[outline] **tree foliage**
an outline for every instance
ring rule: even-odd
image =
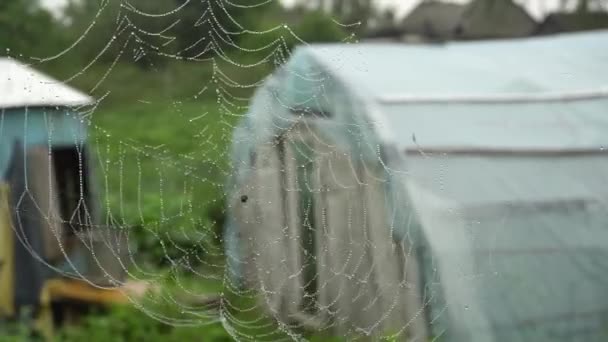
[[[67,12],[71,22],[72,39],[76,40],[84,34],[90,26],[91,32],[82,44],[89,53],[88,59],[99,57],[103,60],[115,60],[120,53],[128,52],[129,56],[123,56],[146,65],[157,65],[166,57],[188,60],[201,60],[215,53],[222,54],[239,47],[240,42],[249,32],[257,29],[257,19],[264,13],[272,10],[278,6],[275,2],[253,7],[240,5],[232,1],[218,0],[136,0],[110,1],[85,0],[71,5]]]
[[[322,12],[326,12],[327,13],[337,20],[347,24],[355,24],[359,23],[359,31],[365,30],[370,22],[377,16],[377,9],[373,0],[317,0],[313,1],[305,0],[299,0],[298,5],[303,7],[310,6]]]
[[[7,54],[13,56],[23,55],[25,59],[32,56],[42,56],[50,51],[55,51],[61,47],[62,41],[62,36],[57,28],[59,24],[54,19],[48,12],[40,7],[37,1],[33,0],[1,0],[0,5],[0,54]]]
[[[289,10],[282,7],[278,1],[260,2],[253,7],[250,1],[240,0],[72,0],[64,11],[62,20],[58,21],[47,11],[40,7],[39,0],[1,0],[0,5],[0,50],[8,49],[12,55],[47,57],[61,52],[61,61],[72,65],[75,61],[82,66],[92,63],[114,63],[118,61],[137,64],[146,69],[162,68],[170,59],[203,60],[213,56],[235,54],[258,50],[260,55],[269,55],[280,46],[289,49],[300,42],[292,33],[308,42],[329,41],[340,41],[348,35],[333,19],[335,15],[313,10]],[[359,18],[366,10],[365,0],[358,0],[351,2],[342,2],[340,17]]]
[[[300,38],[307,43],[322,42],[333,42],[340,41],[346,38],[347,34],[330,16],[320,12],[316,11],[307,13],[303,16],[302,20],[294,29]]]

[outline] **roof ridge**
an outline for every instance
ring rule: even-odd
[[[553,91],[529,93],[506,93],[508,92],[489,94],[485,94],[481,93],[477,94],[421,95],[397,94],[381,95],[377,97],[377,101],[383,104],[391,105],[398,104],[509,104],[532,103],[565,102],[574,102],[595,100],[602,99],[608,99],[608,85],[594,89],[575,90],[565,91]]]

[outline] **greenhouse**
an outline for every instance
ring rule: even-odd
[[[348,335],[389,336],[424,341],[434,336],[446,341],[600,341],[608,339],[608,151],[608,31],[550,37],[427,45],[376,43],[311,45],[298,48],[290,59],[260,87],[233,138],[233,171],[228,190],[230,201],[226,240],[231,279],[239,286],[255,289],[265,310],[288,327],[310,325]]]

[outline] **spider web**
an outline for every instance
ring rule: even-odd
[[[42,115],[48,132],[48,158],[29,158],[28,133],[14,151],[23,150],[24,178],[23,190],[12,202],[20,218],[36,216],[52,233],[58,255],[52,263],[23,232],[29,223],[19,219],[13,224],[19,239],[36,261],[61,276],[84,280],[94,287],[123,289],[136,281],[153,285],[143,297],[122,289],[133,305],[154,319],[175,326],[198,326],[220,322],[236,340],[302,340],[312,331],[331,332],[350,315],[336,311],[329,319],[330,307],[317,304],[320,289],[329,285],[316,280],[317,268],[327,267],[337,277],[358,278],[359,296],[363,297],[371,265],[364,263],[365,256],[359,252],[354,270],[345,271],[324,264],[311,249],[316,232],[313,202],[315,190],[310,178],[317,146],[295,135],[288,148],[293,149],[286,162],[297,169],[295,188],[287,190],[302,195],[300,207],[295,209],[302,217],[302,243],[294,245],[303,264],[285,279],[275,279],[280,283],[303,276],[306,282],[299,291],[305,304],[300,318],[294,313],[287,316],[275,310],[273,300],[278,284],[268,284],[261,280],[246,287],[235,282],[226,266],[223,234],[218,221],[200,214],[215,209],[220,216],[230,215],[229,189],[224,188],[236,165],[230,165],[230,143],[235,127],[249,107],[251,91],[263,84],[265,74],[285,63],[290,57],[288,41],[307,45],[286,23],[258,31],[250,30],[231,14],[236,10],[252,11],[271,4],[273,0],[242,3],[234,1],[209,0],[207,8],[193,24],[193,28],[208,27],[208,31],[198,39],[176,49],[172,30],[181,23],[173,17],[189,4],[189,0],[160,13],[152,12],[123,0],[117,12],[109,11],[112,1],[102,1],[96,14],[70,46],[55,55],[37,59],[33,66],[62,62],[72,52],[87,48],[87,41],[101,39],[95,35],[95,27],[109,19],[114,22],[115,31],[85,65],[61,80],[67,84],[75,84],[92,73],[96,78],[85,91],[96,96],[95,104],[66,111],[27,109],[23,131],[28,129],[29,116]],[[135,100],[153,111],[161,109],[172,116],[161,119],[145,118],[146,113],[131,114],[126,108],[123,115],[143,115],[140,120],[154,123],[141,126],[162,135],[161,127],[178,121],[193,148],[179,150],[179,145],[151,134],[142,141],[113,132],[115,125],[104,122],[104,104],[121,95],[103,87],[124,60],[146,66],[149,73],[156,73],[168,60],[202,65],[212,73],[202,76],[197,92],[174,97],[169,101],[143,97]],[[70,117],[88,131],[88,136],[73,133],[73,149],[62,156],[54,131],[61,130],[62,116]],[[27,165],[32,160],[44,165],[49,197],[44,201],[31,180],[38,178]],[[67,209],[53,204],[67,189],[56,178],[76,178],[72,206]],[[260,273],[271,274],[273,266],[253,260],[244,262]],[[375,327],[353,325],[347,329],[349,334],[371,334]],[[59,175],[59,169],[71,160],[77,168],[76,173]],[[348,253],[349,245],[361,247],[371,242],[353,239],[340,246]],[[353,221],[359,208],[347,208],[347,222]],[[334,24],[348,30],[358,24],[342,24],[334,19]],[[77,252],[89,256],[88,266],[79,265],[83,259]],[[159,21],[154,32],[145,26],[152,21]],[[243,81],[242,73],[262,75]],[[334,301],[345,300],[350,294],[338,295]],[[355,42],[354,35],[349,35],[344,42]],[[82,228],[91,228],[94,234],[85,234]],[[248,44],[247,36],[260,43]],[[323,154],[333,153],[324,145]],[[322,310],[324,318],[313,318]],[[107,68],[102,74],[91,70]],[[143,86],[143,82],[133,81],[134,86]],[[285,236],[275,236],[276,244]],[[366,183],[358,182],[355,187],[364,187]],[[2,112],[3,121],[10,113]]]
[[[565,275],[549,268],[559,261],[572,262],[567,256],[550,254],[566,245],[578,249],[576,237],[555,229],[565,222],[579,224],[588,216],[584,202],[555,200],[549,186],[538,188],[539,197],[497,185],[494,192],[484,190],[514,169],[531,188],[540,182],[531,175],[554,166],[555,161],[490,160],[427,150],[419,146],[421,135],[411,134],[408,169],[388,165],[387,151],[367,135],[378,122],[333,122],[334,132],[347,132],[349,144],[340,144],[317,126],[318,121],[331,121],[331,114],[308,107],[309,103],[337,102],[334,80],[321,72],[301,72],[282,67],[293,57],[291,46],[308,44],[287,22],[253,30],[240,13],[260,13],[276,1],[202,0],[202,10],[186,20],[178,16],[198,1],[166,2],[163,8],[144,1],[100,1],[94,15],[68,47],[55,55],[34,59],[33,67],[70,64],[72,52],[88,52],[87,61],[68,70],[61,82],[80,87],[97,99],[93,104],[74,108],[27,108],[19,114],[4,108],[0,114],[0,139],[24,131],[11,151],[12,159],[8,174],[15,237],[34,261],[26,265],[36,272],[18,274],[27,284],[41,284],[39,273],[82,280],[97,288],[120,290],[132,305],[154,319],[175,327],[200,327],[219,323],[237,341],[276,341],[321,338],[420,340],[469,329],[486,337],[494,333],[488,322],[504,322],[504,339],[534,336],[537,326],[514,321],[520,310],[536,313],[523,299],[531,293],[550,302],[561,300],[526,287],[536,281],[570,296],[575,285],[591,273],[575,265]],[[289,106],[280,95],[280,77],[297,78],[314,87],[293,88],[302,106]],[[589,329],[583,319],[554,323],[551,317],[544,327],[561,337]],[[524,252],[547,253],[524,266],[505,261],[524,253],[514,247],[526,246],[533,227],[540,243]],[[438,116],[437,123],[448,122],[429,99],[407,108]],[[479,174],[475,191],[461,187],[463,177],[476,167],[487,172]],[[595,174],[585,177],[599,182],[580,185],[582,195],[606,183]],[[577,161],[567,160],[562,177],[572,184]],[[253,110],[267,110],[275,120],[248,121]],[[586,233],[590,242],[600,240],[602,219]],[[486,120],[501,122],[500,111],[488,104]],[[349,33],[360,25],[332,20],[332,24]],[[586,282],[590,293],[600,294],[601,278]],[[353,118],[359,103],[351,98],[342,103]],[[576,299],[595,309],[594,297],[576,294]],[[597,265],[606,245],[589,252]],[[110,36],[98,35],[98,26],[110,25]],[[590,158],[588,169],[600,169],[601,161]],[[355,34],[345,35],[343,44],[357,43]],[[397,190],[409,178],[417,180],[407,184],[408,195]],[[514,311],[498,318],[484,316],[498,311]],[[178,42],[177,33],[190,32],[189,40]],[[35,140],[39,129],[47,133],[45,141]],[[423,241],[418,226],[424,226],[429,241]],[[43,234],[37,238],[31,227],[42,227]],[[487,199],[480,201],[468,195],[473,192]],[[451,203],[449,195],[459,196],[460,203]],[[496,309],[495,302],[514,306]],[[522,203],[510,203],[521,194]],[[540,238],[542,232],[556,241]],[[492,300],[473,301],[485,295]],[[465,110],[450,101],[451,108]],[[531,103],[526,110],[539,110]]]
[[[12,135],[14,129],[25,132],[12,150],[13,160],[8,172],[16,238],[34,261],[20,267],[37,270],[30,275],[18,274],[22,282],[43,285],[42,275],[50,269],[54,276],[82,280],[97,288],[120,290],[134,307],[160,322],[175,327],[197,327],[220,323],[235,340],[306,340],[316,335],[368,339],[424,340],[430,335],[436,339],[468,329],[489,339],[492,324],[503,324],[516,334],[531,333],[512,318],[485,317],[498,303],[518,306],[504,310],[529,310],[522,301],[508,298],[535,281],[547,283],[542,272],[559,259],[543,256],[540,271],[510,264],[504,255],[519,256],[531,233],[521,231],[531,227],[577,248],[575,239],[553,231],[558,222],[576,219],[576,213],[564,218],[555,213],[580,211],[580,202],[556,201],[541,187],[538,198],[509,189],[487,190],[509,170],[521,171],[523,184],[533,172],[519,160],[505,162],[425,150],[418,143],[425,130],[411,133],[408,169],[393,164],[384,147],[369,136],[380,123],[362,120],[358,100],[338,92],[335,79],[320,71],[283,67],[293,58],[291,46],[308,44],[285,22],[253,31],[242,13],[259,13],[274,1],[245,2],[209,0],[188,21],[179,16],[195,1],[167,2],[164,7],[124,0],[119,2],[103,1],[74,43],[55,55],[37,59],[33,66],[68,63],[72,52],[86,50],[89,58],[62,78],[63,83],[82,87],[97,99],[94,104],[66,110],[58,108],[26,108],[24,114],[3,110],[0,119],[0,137]],[[309,104],[339,103],[352,121],[333,120],[333,113],[313,108]],[[407,99],[410,111],[442,116],[442,110],[428,110],[437,103]],[[462,190],[462,175],[471,172],[472,164],[488,172],[477,176],[477,188]],[[301,98],[289,102],[280,94],[286,79],[297,79],[290,92]],[[532,253],[552,251],[555,245],[531,246]],[[582,331],[575,320],[556,329]],[[332,25],[348,31],[358,26],[332,20]],[[559,281],[568,283],[583,277],[573,272]],[[100,37],[97,28],[106,24],[112,34]],[[36,131],[42,129],[49,134],[46,141],[37,140]],[[499,112],[487,105],[486,120]],[[355,35],[347,35],[342,43],[356,43]],[[597,282],[589,281],[589,289],[599,294]],[[530,203],[509,203],[519,195]],[[181,41],[175,37],[189,31],[189,40]],[[42,227],[42,238],[31,231],[34,226]],[[538,169],[553,165],[535,160]],[[400,182],[406,183],[407,194],[399,192]],[[524,274],[526,282],[508,282]],[[440,132],[443,118],[432,127]],[[397,106],[400,98],[384,100]],[[488,296],[487,304],[475,299]],[[451,99],[451,109],[461,108]],[[542,213],[550,207],[553,216]],[[356,69],[372,67],[361,63]]]

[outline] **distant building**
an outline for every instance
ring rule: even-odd
[[[579,12],[577,13],[555,13],[548,16],[546,18],[541,24],[539,24],[536,33],[542,35],[569,32],[584,31],[602,29],[608,29],[608,12]]]
[[[454,34],[461,22],[467,6],[458,4],[448,3],[437,1],[424,1],[411,12],[402,22],[401,29],[409,36],[417,36],[432,40],[446,40],[453,39]]]
[[[455,33],[455,38],[462,39],[509,38],[523,37],[532,35],[536,28],[537,24],[524,8],[516,4],[511,0],[474,0],[466,6]]]
[[[467,4],[457,4],[434,0],[424,1],[418,6],[395,28],[391,30],[387,29],[377,30],[368,35],[368,39],[390,38],[408,42],[425,41],[423,42],[436,41],[509,38],[530,36],[535,32],[537,24],[524,8],[516,4],[511,0],[473,0]]]

